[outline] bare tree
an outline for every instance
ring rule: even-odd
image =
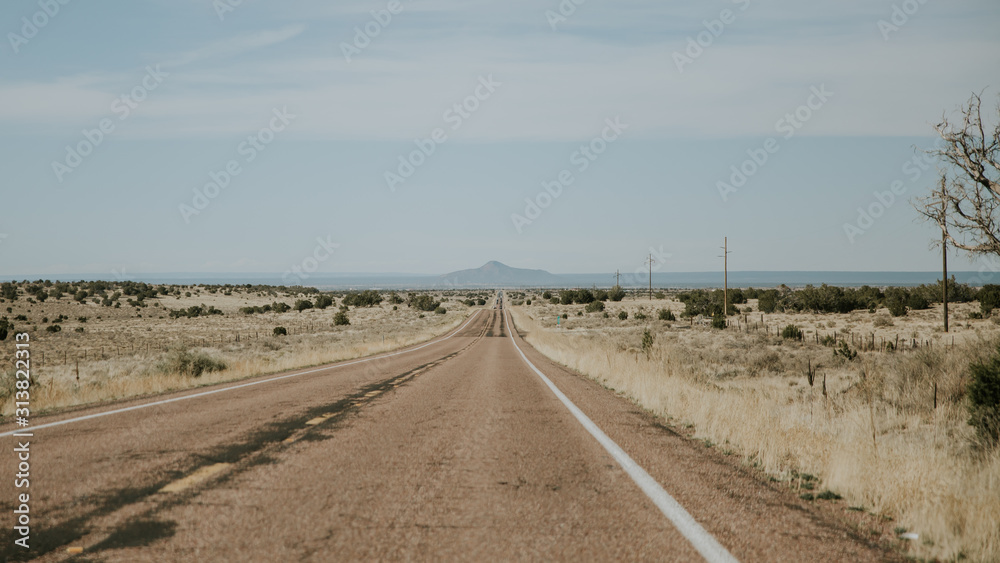
[[[973,94],[965,106],[961,107],[959,121],[950,121],[946,116],[935,128],[943,142],[942,148],[928,151],[944,164],[939,183],[930,196],[917,200],[915,206],[918,212],[941,228],[945,244],[975,254],[991,254],[1000,256],[1000,174],[1000,118],[989,133],[983,122],[981,111],[981,95]],[[1000,105],[996,113],[1000,117]]]

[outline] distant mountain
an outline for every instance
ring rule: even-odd
[[[453,272],[440,276],[438,285],[463,287],[476,286],[495,287],[542,286],[559,285],[560,280],[558,276],[544,270],[514,268],[496,261],[491,261],[476,269],[470,269]]]

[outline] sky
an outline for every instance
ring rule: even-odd
[[[933,126],[980,92],[991,111],[1000,99],[1000,5],[994,0],[845,0],[821,2],[794,0],[641,1],[627,0],[383,0],[373,1],[151,0],[144,1],[7,0],[0,10],[0,275],[284,272],[297,267],[316,273],[437,273],[479,266],[489,260],[560,273],[634,271],[652,253],[659,271],[721,271],[723,239],[728,238],[730,270],[934,271],[941,265],[934,226],[920,222],[911,202],[935,185],[939,166],[922,152],[936,144]],[[953,253],[952,269],[978,269],[979,260]]]

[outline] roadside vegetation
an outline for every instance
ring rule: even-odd
[[[729,290],[739,314],[723,317],[721,293],[706,291],[673,292],[651,301],[643,294],[605,302],[602,312],[587,304],[554,302],[529,291],[521,298],[534,304],[512,308],[515,324],[530,344],[549,357],[596,380],[662,417],[790,486],[804,499],[893,519],[897,533],[871,539],[894,545],[918,558],[987,561],[1000,560],[1000,437],[1000,313],[992,302],[993,289],[956,288],[950,333],[942,332],[938,286],[915,288],[822,288],[762,290]],[[902,532],[919,533],[917,541],[898,538]],[[893,315],[892,308],[901,302],[906,313]]]
[[[44,410],[187,388],[370,355],[428,340],[459,326],[479,301],[492,297],[492,291],[410,292],[409,300],[439,314],[422,314],[425,309],[400,307],[404,300],[394,291],[329,292],[314,288],[249,285],[156,285],[132,282],[97,282],[57,283],[42,281],[0,284],[0,406],[3,417],[13,414],[14,333],[26,330],[32,338],[33,409]]]

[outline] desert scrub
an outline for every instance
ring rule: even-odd
[[[1000,440],[1000,349],[987,361],[973,363],[970,367],[971,381],[967,390],[969,405],[970,417],[969,424],[975,428],[980,447],[989,448],[995,448]]]
[[[215,359],[203,352],[192,353],[189,349],[178,348],[171,351],[163,362],[159,365],[160,371],[167,373],[175,373],[195,377],[199,377],[204,373],[226,370],[227,365],[223,361]]]

